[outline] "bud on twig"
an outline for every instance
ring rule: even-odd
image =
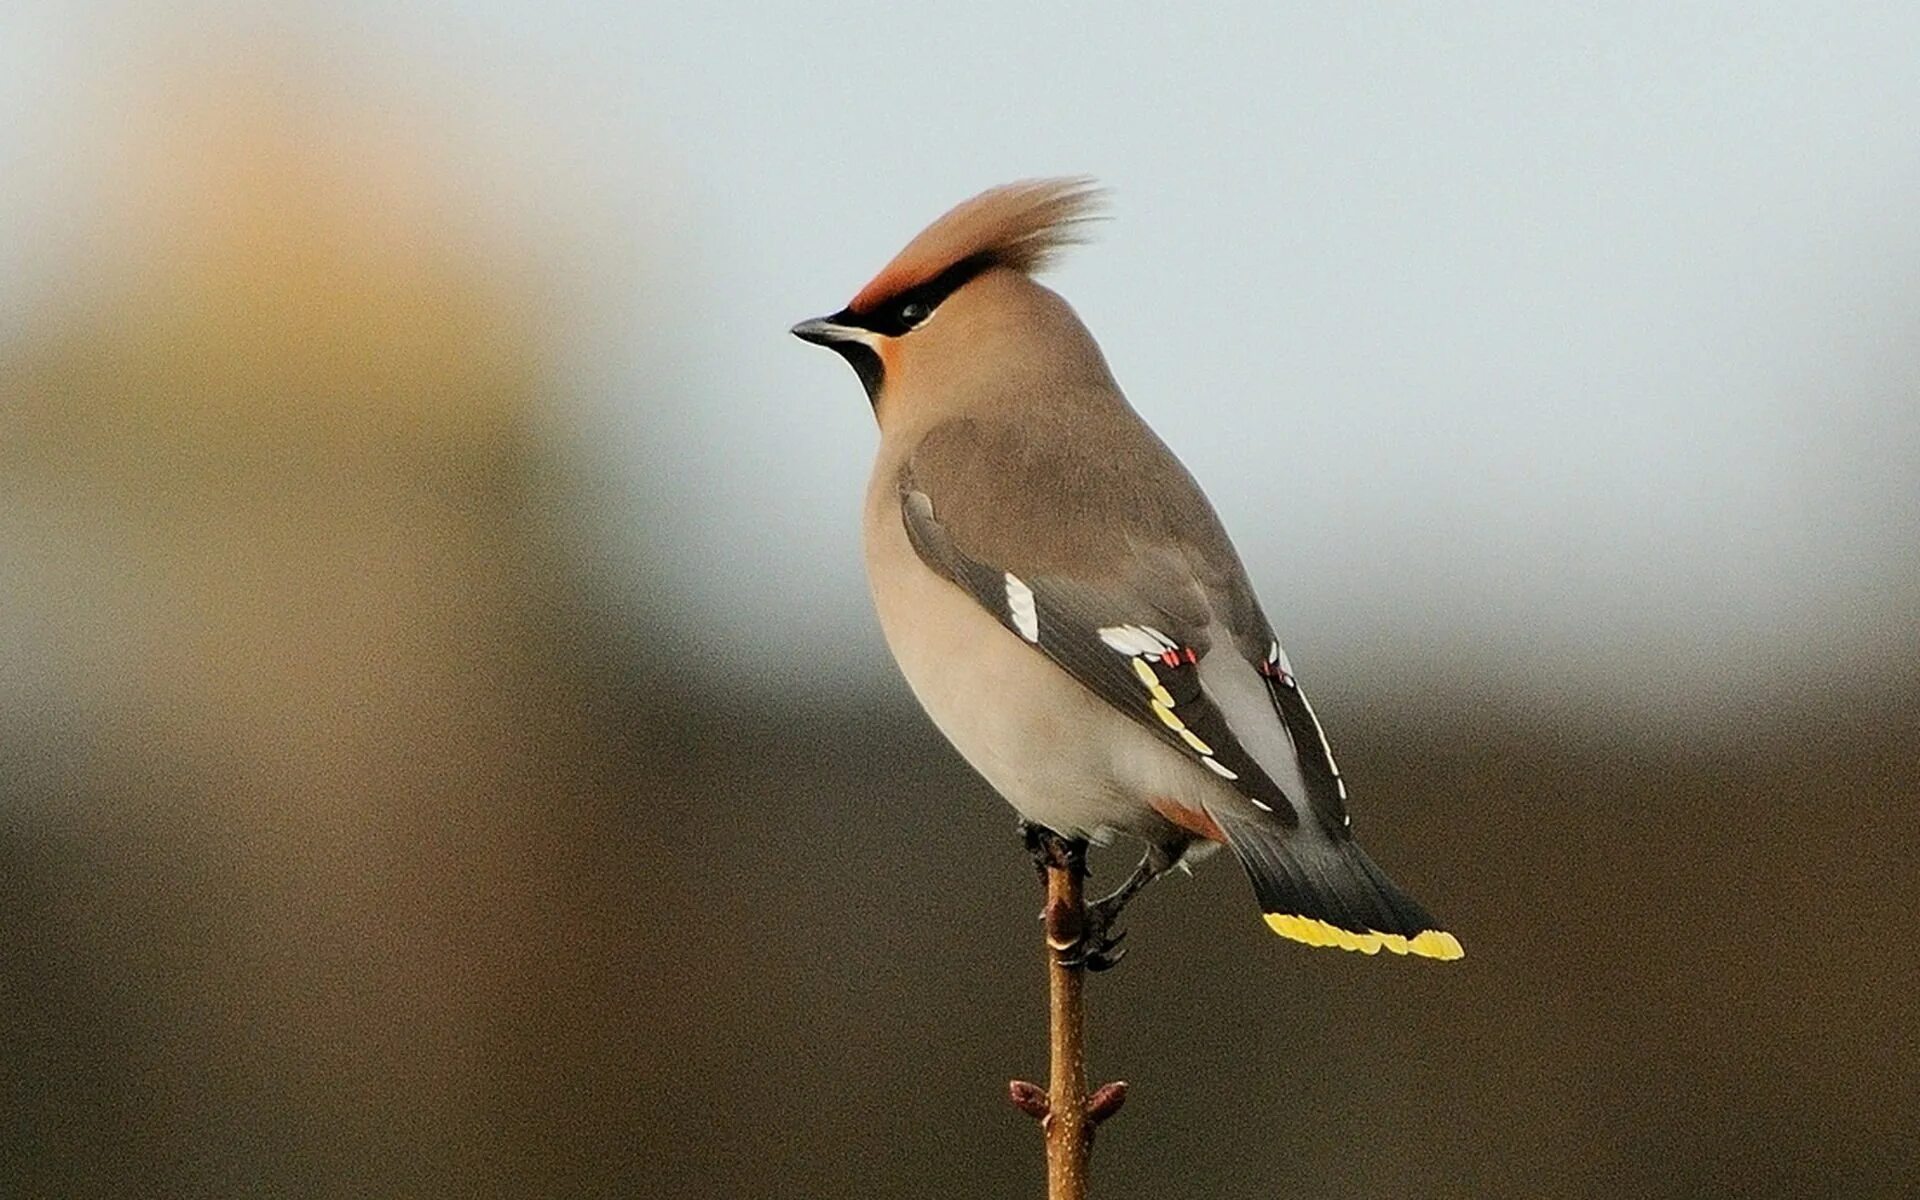
[[[1050,1104],[1046,1091],[1035,1084],[1022,1080],[1012,1080],[1009,1084],[1009,1098],[1014,1106],[1037,1120],[1045,1120],[1050,1114]]]
[[[1119,1111],[1127,1098],[1128,1084],[1124,1081],[1114,1081],[1101,1086],[1088,1098],[1086,1109],[1088,1117],[1096,1127]]]

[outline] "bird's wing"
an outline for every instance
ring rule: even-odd
[[[1324,736],[1255,599],[1236,555],[1210,506],[1178,461],[1150,434],[1092,445],[1030,436],[1012,428],[959,419],[935,428],[904,463],[898,482],[902,521],[919,558],[1092,692],[1229,783],[1256,805],[1290,826],[1308,813],[1330,834],[1346,836],[1344,791]]]

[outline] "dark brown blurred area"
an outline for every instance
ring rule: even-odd
[[[366,160],[334,161],[228,111],[181,117],[127,186],[139,268],[0,349],[0,468],[14,618],[0,773],[0,1032],[5,1041],[0,1193],[10,1196],[1035,1196],[1039,1141],[1003,1098],[1006,1078],[1044,1070],[1037,895],[1007,809],[946,750],[897,683],[776,702],[705,671],[704,632],[608,600],[581,534],[579,466],[540,433],[558,388],[541,294],[435,230],[431,197],[402,205]],[[1920,886],[1920,671],[1910,630],[1850,672],[1783,668],[1777,692],[1728,700],[1711,736],[1621,737],[1615,714],[1506,687],[1515,672],[1417,664],[1342,687],[1341,663],[1314,664],[1369,848],[1461,934],[1470,956],[1452,967],[1311,951],[1266,935],[1230,863],[1155,888],[1133,911],[1127,964],[1091,984],[1095,1069],[1136,1089],[1098,1147],[1103,1196],[1900,1197],[1920,1190],[1920,957],[1910,944]]]

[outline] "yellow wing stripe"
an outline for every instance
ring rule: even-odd
[[[1373,931],[1358,933],[1342,929],[1322,920],[1290,914],[1264,913],[1265,923],[1277,934],[1309,945],[1340,948],[1373,955],[1384,949],[1399,955],[1412,955],[1440,960],[1455,960],[1464,957],[1464,949],[1452,934],[1439,930],[1425,930],[1410,938],[1403,935]]]
[[[1208,757],[1214,753],[1213,748],[1189,729],[1181,718],[1173,712],[1174,700],[1161,684],[1151,668],[1142,659],[1136,658],[1132,661],[1134,670],[1151,693],[1151,708],[1164,725],[1179,735],[1184,742],[1198,754]]]
[[[1159,680],[1152,668],[1142,659],[1137,657],[1131,660],[1134,672],[1148,690],[1153,699],[1170,710],[1174,707],[1175,701]]]

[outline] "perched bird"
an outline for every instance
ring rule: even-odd
[[[1101,196],[1087,179],[1048,179],[999,186],[957,206],[917,236],[837,314],[795,325],[794,335],[836,351],[854,367],[870,399],[881,437],[864,507],[864,551],[872,594],[887,641],[916,697],[960,753],[1028,822],[1074,840],[1128,836],[1146,843],[1144,860],[1119,890],[1089,907],[1091,967],[1113,962],[1112,918],[1152,878],[1227,845],[1250,877],[1267,924],[1278,934],[1313,945],[1451,959],[1462,956],[1460,943],[1386,876],[1354,841],[1344,785],[1323,730],[1216,514],[1189,473],[1126,401],[1093,337],[1062,297],[1032,279],[1065,245],[1078,241]]]

